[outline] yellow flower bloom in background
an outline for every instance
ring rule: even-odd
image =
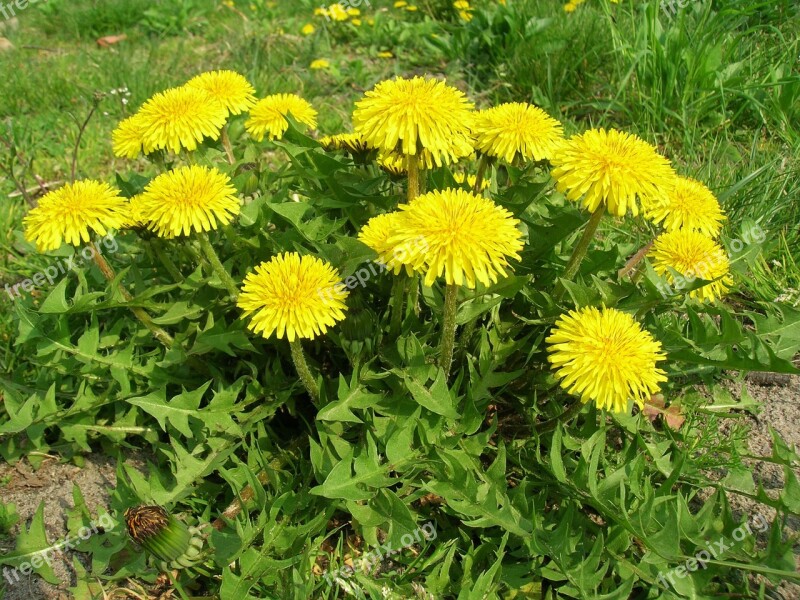
[[[455,182],[461,185],[466,184],[470,189],[474,188],[477,178],[475,174],[470,174],[466,175],[460,172],[452,173]],[[491,179],[484,179],[481,186],[481,190],[485,190],[489,188],[491,184]]]
[[[356,8],[351,7],[346,9],[347,14],[350,16],[358,16],[362,13],[361,12],[360,10]]]
[[[355,26],[361,26],[362,22],[361,19],[357,18],[353,18],[350,22]]]
[[[310,69],[316,70],[329,69],[330,65],[329,61],[325,59],[316,59],[310,63]]]
[[[419,77],[409,79],[399,78],[383,81],[366,93],[364,98],[357,102],[353,117],[354,130],[365,138],[370,145],[386,152],[396,151],[406,155],[417,155],[422,148],[429,151],[437,166],[455,161],[458,157],[473,152],[468,127],[471,121],[472,105],[461,91],[435,79]]]
[[[288,113],[298,122],[313,128],[317,125],[316,117],[318,113],[306,100],[294,94],[275,94],[267,97],[259,101],[250,111],[250,117],[245,124],[245,128],[256,141],[262,141],[267,134],[270,139],[277,139],[283,136],[288,128],[288,122],[285,117]]]
[[[508,257],[518,258],[523,247],[522,234],[516,226],[519,222],[507,210],[484,198],[463,190],[446,189],[442,191],[433,191],[419,196],[410,203],[398,206],[404,216],[396,234],[389,238],[388,243],[392,248],[401,248],[408,253],[401,261],[415,269],[425,271],[424,285],[431,286],[437,277],[444,276],[447,283],[474,288],[477,280],[487,286],[507,276]]]
[[[475,116],[472,130],[476,140],[476,147],[487,155],[502,158],[510,164],[518,153],[526,160],[548,160],[559,144],[563,142],[563,128],[559,122],[537,107],[523,103],[507,103],[485,110],[479,111]]]
[[[377,56],[380,58],[394,58],[394,54],[392,52],[388,51],[380,51]]]
[[[343,150],[358,154],[366,152],[370,150],[364,139],[359,135],[355,133],[349,133],[330,136],[325,136],[319,140],[321,144],[326,151]]]
[[[313,339],[343,319],[347,308],[343,301],[349,293],[341,283],[338,272],[326,262],[313,256],[301,256],[293,251],[273,257],[270,261],[261,263],[244,280],[237,304],[250,319],[249,329],[268,339],[275,332],[278,339],[287,337],[290,342],[298,338]]]
[[[326,16],[335,21],[346,21],[349,17],[347,10],[339,3],[334,3],[328,7]]]
[[[418,9],[418,7],[414,5],[410,5],[405,7],[405,10],[411,12],[416,12]]]
[[[312,34],[315,33],[316,29],[314,25],[310,23],[307,23],[302,27],[301,32],[302,34],[307,36]]]
[[[576,10],[577,6],[578,5],[573,2],[568,2],[567,4],[563,5],[563,10],[568,13],[572,13]]]
[[[393,212],[379,215],[370,219],[358,234],[358,239],[371,248],[378,254],[378,261],[383,264],[395,274],[399,274],[404,268],[410,275],[413,271],[412,266],[403,261],[411,259],[410,253],[414,251],[414,247],[407,248],[397,247],[389,243],[389,239],[401,229],[404,219],[404,212]]]
[[[678,292],[696,279],[706,280],[712,282],[690,292],[690,297],[705,302],[712,302],[724,296],[733,284],[733,280],[730,274],[730,262],[723,248],[713,240],[696,231],[678,230],[661,234],[655,241],[648,255],[652,260],[655,271],[667,280],[667,287],[671,289],[672,285]],[[679,273],[680,277],[673,276],[669,269]]]
[[[202,90],[186,86],[178,88],[173,88],[156,94],[141,107],[139,113],[143,129],[143,144],[145,152],[164,149],[177,153],[183,148],[193,152],[206,136],[216,141],[227,118],[227,110],[221,103]]]
[[[393,154],[387,155],[379,155],[377,158],[377,162],[378,166],[392,176],[397,177],[401,177],[407,175],[407,164],[404,156]]]
[[[187,82],[186,86],[203,90],[224,106],[230,115],[238,115],[252,107],[255,102],[255,90],[245,77],[233,71],[227,70],[220,70],[203,73],[193,78]]]
[[[112,138],[113,152],[115,156],[131,159],[136,158],[143,150],[145,125],[141,116],[138,113],[121,121],[112,133]]]
[[[466,9],[470,9],[470,4],[468,0],[455,0],[453,3],[453,7],[460,10]]]
[[[592,213],[604,203],[610,212],[617,216],[623,216],[630,210],[635,217],[639,212],[639,203],[647,210],[664,203],[674,184],[675,174],[667,159],[659,155],[654,147],[634,135],[614,130],[594,129],[572,137],[560,144],[550,159],[553,169],[550,174],[557,182],[557,189],[573,202],[583,198],[583,205]]]
[[[394,8],[403,8],[407,6],[407,2],[404,0],[398,0],[393,3]]]
[[[133,199],[134,213],[161,237],[174,237],[182,234],[187,235],[192,231],[204,232],[216,229],[219,224],[228,224],[240,211],[240,204],[230,178],[216,169],[199,166],[186,166],[161,174],[150,182],[142,193]]]
[[[660,383],[666,381],[665,371],[656,367],[656,363],[666,358],[659,343],[629,315],[612,308],[602,308],[586,307],[560,316],[547,340],[548,346],[548,359],[560,380],[560,386],[569,393],[578,396],[583,403],[594,402],[599,408],[618,413],[626,413],[631,399],[641,408],[652,395],[658,392]]]
[[[43,196],[35,207],[24,217],[25,239],[35,244],[40,253],[58,249],[65,242],[74,246],[91,241],[91,231],[103,237],[112,229],[118,229],[124,226],[128,219],[128,201],[120,195],[118,190],[105,183],[91,180],[84,180],[68,184]]]
[[[709,237],[716,237],[719,233],[726,217],[716,197],[704,184],[691,178],[677,177],[672,191],[668,196],[668,201],[666,205],[656,207],[646,212],[645,216],[656,224],[661,223],[666,231],[675,231],[679,229],[688,229],[697,231]]]

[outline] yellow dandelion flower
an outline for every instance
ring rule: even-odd
[[[388,269],[398,275],[404,268],[410,275],[413,271],[412,265],[404,263],[414,250],[414,246],[410,247],[395,246],[389,243],[389,239],[401,229],[405,214],[401,212],[394,212],[379,215],[370,219],[358,234],[358,239],[371,248],[378,254],[378,262],[385,265]],[[412,240],[416,242],[420,240]]]
[[[400,155],[388,154],[390,155],[379,155],[377,159],[377,163],[379,167],[393,177],[402,177],[407,175],[407,164],[404,156]]]
[[[131,159],[136,158],[143,150],[145,125],[140,114],[136,114],[121,121],[112,133],[112,140],[113,152],[115,156]]]
[[[539,108],[526,103],[507,103],[485,110],[479,111],[475,116],[472,130],[476,140],[476,147],[488,155],[502,158],[510,164],[518,153],[525,160],[544,160],[549,158],[564,138],[561,124]]]
[[[388,51],[380,51],[377,56],[380,58],[394,58],[394,56],[392,52]]]
[[[730,274],[730,262],[723,248],[713,240],[699,232],[682,229],[660,235],[655,241],[649,254],[656,272],[667,280],[667,292],[672,293],[672,285],[677,290],[681,290],[697,278],[711,282],[690,292],[690,297],[705,302],[712,302],[724,296],[733,284],[733,280]],[[671,269],[680,275],[675,276],[670,270]]]
[[[474,288],[477,280],[487,286],[507,276],[508,257],[518,258],[523,246],[522,235],[516,226],[519,222],[507,210],[484,198],[463,190],[446,189],[442,191],[434,191],[418,196],[409,204],[398,206],[404,215],[398,232],[386,242],[393,248],[401,248],[405,254],[395,259],[425,273],[424,285],[431,286],[436,278],[443,275],[447,283]]]
[[[314,70],[318,70],[327,69],[330,67],[330,62],[325,59],[316,59],[310,63],[310,69]]]
[[[290,252],[273,257],[270,261],[262,263],[245,278],[237,304],[250,319],[248,328],[268,339],[274,332],[279,339],[285,336],[291,342],[298,338],[313,339],[343,319],[347,308],[344,302],[349,293],[339,280],[339,275],[333,267],[321,259],[311,256],[301,256],[297,253]]]
[[[383,81],[366,93],[364,98],[357,102],[353,117],[354,130],[362,135],[370,145],[386,152],[396,151],[406,155],[418,155],[422,148],[429,151],[437,166],[455,161],[458,156],[471,153],[472,149],[468,128],[471,121],[472,105],[462,92],[438,80],[420,77],[407,79],[399,78]]]
[[[188,235],[191,231],[204,232],[216,229],[219,224],[228,224],[240,211],[240,204],[230,178],[216,169],[193,165],[176,169],[158,176],[147,185],[143,193],[136,197],[137,213],[141,219],[147,223],[149,228],[162,237],[171,237],[183,234]]]
[[[406,7],[408,3],[404,0],[398,0],[393,3],[394,8],[402,8]]]
[[[359,16],[362,12],[357,8],[350,7],[346,9],[347,14],[350,16]]]
[[[466,185],[469,189],[473,189],[477,180],[476,174],[470,174],[466,175],[460,172],[457,172],[453,174],[454,181],[460,185]],[[485,190],[489,188],[491,184],[491,179],[484,179],[481,186],[481,190]]]
[[[463,9],[469,9],[470,5],[469,1],[465,0],[457,0],[453,2],[453,7],[460,10]]]
[[[326,151],[345,150],[353,154],[362,154],[368,152],[370,149],[363,138],[359,135],[355,133],[348,133],[329,136],[325,136],[319,140],[321,145]]]
[[[128,201],[120,195],[118,190],[107,184],[91,180],[85,180],[68,184],[43,196],[36,207],[30,210],[23,220],[26,240],[35,244],[41,253],[57,249],[65,242],[74,246],[91,241],[91,231],[103,237],[111,230],[123,227],[128,219]]]
[[[634,135],[613,130],[593,129],[582,134],[574,136],[558,146],[550,160],[554,167],[550,174],[557,182],[557,187],[569,200],[578,201],[583,197],[583,205],[592,213],[603,203],[613,215],[622,216],[630,210],[635,217],[639,212],[639,201],[646,210],[666,202],[666,198],[674,183],[675,174],[667,159],[659,155],[654,147]]]
[[[302,34],[307,36],[311,35],[315,33],[316,29],[314,25],[310,23],[307,23],[302,27],[301,32]]]
[[[405,7],[405,10],[411,12],[416,12],[418,9],[418,7],[414,5],[410,5]]]
[[[255,102],[255,90],[245,77],[233,71],[227,70],[220,70],[203,73],[189,80],[186,85],[191,88],[201,89],[223,105],[230,115],[237,115],[251,108]]]
[[[464,21],[468,22],[472,20],[473,16],[471,12],[466,10],[463,10],[458,13],[460,18]]]
[[[655,223],[661,223],[666,231],[674,231],[680,229],[688,229],[697,231],[709,237],[716,237],[719,233],[726,217],[718,201],[712,192],[702,183],[691,178],[677,177],[673,189],[667,199],[667,205],[657,206],[646,212],[645,216]]]
[[[342,5],[338,3],[334,3],[329,6],[326,16],[331,19],[335,21],[346,21],[349,17],[349,16],[346,10]]]
[[[250,111],[250,117],[245,124],[246,129],[256,141],[262,141],[267,134],[270,139],[278,139],[283,136],[288,128],[288,122],[285,117],[288,113],[298,122],[313,128],[317,125],[317,111],[304,99],[294,94],[275,94],[260,100]]]
[[[354,26],[358,27],[361,26],[362,22],[363,21],[359,18],[354,18],[350,21]]]
[[[666,358],[659,343],[629,315],[612,308],[602,308],[588,307],[560,316],[547,340],[548,346],[548,359],[560,380],[560,386],[569,393],[578,396],[583,403],[594,402],[599,408],[618,413],[628,412],[628,400],[632,400],[641,408],[653,394],[658,392],[660,383],[666,381],[665,371],[656,367],[656,363]]]
[[[408,157],[402,153],[396,152],[391,152],[387,153],[379,153],[378,161],[397,166],[407,173],[408,165]],[[451,163],[455,163],[465,158],[474,157],[474,149],[472,145],[472,138],[466,138],[466,142],[462,145],[453,149],[454,153],[451,157]],[[437,164],[436,156],[427,149],[423,149],[417,154],[418,168],[430,170],[442,165]]]
[[[143,130],[143,144],[145,151],[164,149],[177,153],[183,148],[193,152],[206,136],[216,140],[227,119],[227,110],[222,104],[200,89],[183,86],[179,88],[173,88],[156,94],[143,105],[139,112]]]
[[[572,13],[576,10],[577,6],[578,5],[573,2],[569,2],[564,5],[563,6],[563,10],[568,13]]]

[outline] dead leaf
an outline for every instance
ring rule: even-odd
[[[665,404],[665,400],[663,394],[656,394],[645,404],[643,412],[653,423],[660,414],[669,427],[674,430],[679,430],[685,421],[685,417],[681,414],[680,406],[676,404],[672,404],[667,408]]]
[[[115,35],[105,36],[97,39],[97,44],[101,47],[107,47],[118,43],[128,38],[126,34],[121,34],[119,35]]]

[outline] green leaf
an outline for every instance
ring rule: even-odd
[[[426,387],[410,377],[405,377],[405,384],[416,402],[425,408],[437,414],[453,419],[459,419],[459,414],[455,406],[444,376],[444,372],[440,369],[437,374],[436,380],[430,388]]]

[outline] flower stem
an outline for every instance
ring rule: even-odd
[[[652,247],[655,240],[652,240],[635,253],[626,263],[624,267],[618,271],[618,278],[621,279],[624,277],[629,275],[631,277],[631,281],[636,282],[641,277],[642,271],[641,269],[637,269],[637,267]]]
[[[299,338],[296,338],[290,342],[291,354],[294,364],[301,381],[314,402],[318,404],[320,397],[320,391],[306,361],[302,346]]]
[[[407,202],[409,203],[417,197],[419,193],[419,175],[420,175],[417,155],[406,155],[408,166],[407,170],[408,174],[408,179]]]
[[[394,277],[391,293],[390,310],[390,321],[389,334],[392,338],[396,338],[400,333],[403,317],[403,304],[407,280],[407,276],[402,272]]]
[[[169,348],[175,343],[173,337],[163,329],[155,324],[149,314],[141,308],[131,306],[130,309],[139,320],[154,336],[159,341],[166,347]],[[96,251],[93,255],[94,262],[108,282],[113,281],[116,275],[112,267],[100,253]],[[129,303],[132,299],[131,295],[122,283],[118,283],[118,288],[125,301]]]
[[[198,235],[201,248],[209,261],[214,272],[228,291],[234,301],[238,296],[238,288],[236,284],[221,262],[216,252],[211,244],[207,233],[203,232]]]
[[[586,226],[577,246],[575,247],[562,276],[562,279],[570,281],[574,278],[578,271],[581,263],[587,252],[591,242],[596,232],[602,217],[605,212],[605,205],[601,204],[592,214]],[[556,298],[560,298],[566,290],[560,281],[556,287],[554,294]]]
[[[155,238],[149,241],[149,245],[152,249],[155,255],[163,265],[172,278],[178,283],[182,282],[184,278],[182,274],[170,257],[165,253],[161,239]]]
[[[475,184],[473,188],[473,194],[477,195],[481,195],[483,183],[486,171],[491,162],[491,158],[486,154],[482,154],[478,164]]]
[[[226,154],[229,164],[233,165],[235,162],[235,157],[233,151],[231,142],[227,131],[228,127],[227,124],[221,129],[221,142]]]
[[[585,404],[579,400],[572,404],[572,405],[559,415],[553,418],[536,425],[534,425],[534,430],[540,434],[549,432],[555,429],[559,423],[565,423],[572,418],[581,412]]]
[[[442,334],[440,348],[440,361],[439,365],[444,371],[446,379],[449,375],[454,351],[456,328],[456,323],[457,301],[459,286],[452,284],[447,284],[445,290],[443,314]]]

